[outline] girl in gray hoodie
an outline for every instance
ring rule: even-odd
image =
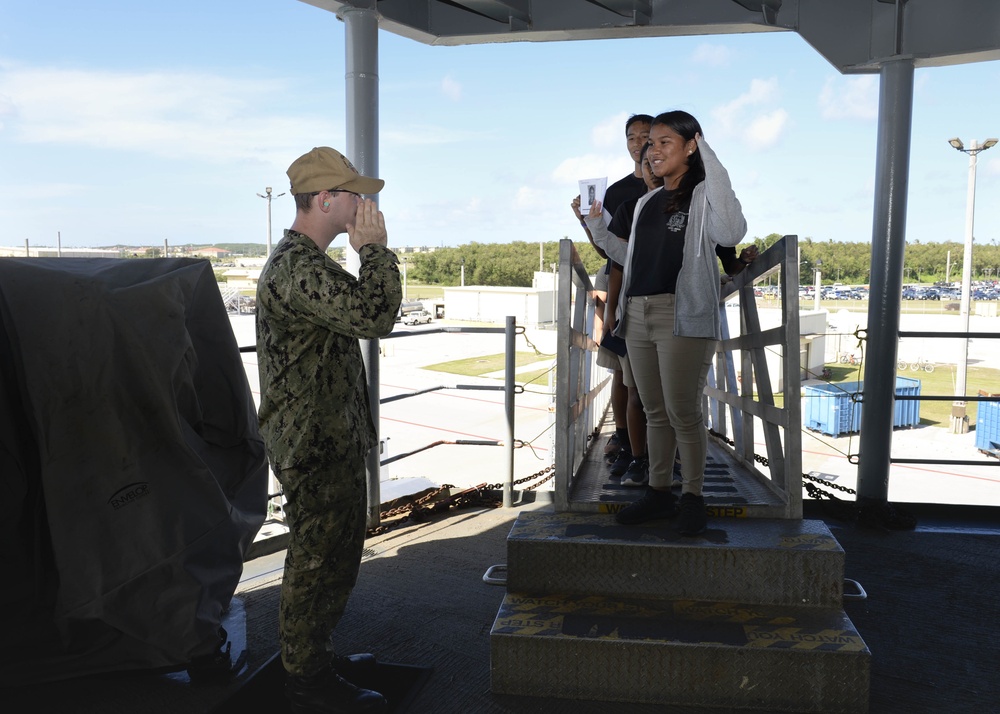
[[[706,527],[706,512],[702,491],[708,442],[702,412],[702,394],[720,333],[719,302],[720,278],[715,246],[737,246],[747,232],[746,222],[727,173],[704,138],[698,120],[684,111],[673,111],[658,115],[653,121],[647,154],[654,173],[664,179],[665,186],[642,197],[636,205],[629,241],[624,241],[609,233],[597,201],[586,220],[595,243],[625,268],[614,333],[625,338],[635,381],[647,415],[649,484],[643,496],[615,515],[620,523],[635,523],[678,515],[677,530],[685,535],[697,535]],[[674,456],[681,452],[682,492],[679,502],[671,491]]]

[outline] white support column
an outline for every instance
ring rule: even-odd
[[[378,14],[375,10],[375,1],[371,0],[369,8],[343,6],[337,15],[345,23],[345,50],[346,54],[345,75],[346,101],[346,155],[362,175],[379,177],[378,152]],[[378,431],[380,424],[380,402],[379,339],[360,341],[366,371],[373,423]],[[380,498],[380,457],[378,448],[372,448],[366,460],[368,495],[367,526],[371,528],[378,525]],[[360,257],[348,246],[345,251],[349,270],[357,276],[360,269]],[[377,201],[378,196],[369,196]]]

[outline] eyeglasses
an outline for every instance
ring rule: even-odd
[[[347,193],[352,195],[360,199],[361,198],[361,194],[351,191],[343,189],[331,189],[326,192],[331,193]]]

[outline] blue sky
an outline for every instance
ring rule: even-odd
[[[871,239],[878,76],[842,76],[794,33],[625,40],[431,47],[380,31],[380,171],[387,184],[379,199],[394,247],[584,238],[568,207],[580,179],[603,176],[615,181],[631,169],[624,142],[624,120],[630,113],[684,109],[694,114],[729,172],[748,219],[749,237],[793,233],[819,241],[867,241]],[[266,241],[266,203],[256,193],[287,190],[286,167],[315,144],[345,149],[344,26],[332,14],[295,0],[175,0],[169,3],[138,3],[133,0],[53,1],[0,0],[0,246],[55,245],[58,231],[64,247]],[[916,71],[907,229],[908,241],[964,240],[969,159],[946,144],[955,135],[967,144],[1000,134],[1000,61]],[[1000,146],[979,156],[975,242],[1000,241]],[[295,214],[288,195],[271,203],[274,241]]]

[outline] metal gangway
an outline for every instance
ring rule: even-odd
[[[798,290],[797,236],[787,235],[773,245],[749,267],[723,286],[720,295],[723,333],[705,392],[706,428],[710,433],[705,495],[711,516],[723,516],[796,519],[802,517],[801,412],[799,398],[801,379]],[[559,511],[614,513],[635,498],[635,492],[607,479],[601,453],[591,447],[599,438],[607,408],[610,376],[595,365],[597,345],[591,334],[594,313],[593,286],[571,241],[563,239],[560,244],[558,314],[562,316],[558,328],[556,467],[554,502]],[[756,283],[777,277],[782,309],[780,325],[763,328],[753,290]],[[739,323],[734,333],[728,324],[726,305],[738,300]],[[779,403],[771,376],[775,372],[780,376],[776,382],[785,398]],[[762,433],[765,453],[756,453],[755,436]]]
[[[599,442],[604,411],[598,409],[599,398],[610,380],[595,367],[596,346],[592,338],[593,288],[570,241],[560,244],[556,467],[553,510],[520,514],[507,539],[506,593],[491,631],[491,691],[497,693],[743,710],[834,712],[867,712],[871,653],[842,608],[844,593],[844,552],[823,521],[802,520],[799,398],[800,370],[796,236],[785,236],[720,291],[720,309],[725,316],[729,300],[738,300],[739,328],[732,334],[726,322],[705,392],[706,429],[711,433],[703,492],[710,517],[707,529],[696,537],[680,536],[666,517],[638,524],[619,524],[611,516],[639,495],[607,477]],[[777,274],[782,306],[780,324],[765,327],[754,298],[754,283]],[[765,455],[756,455],[754,433],[762,431]],[[771,375],[776,358],[779,380],[775,389]]]

